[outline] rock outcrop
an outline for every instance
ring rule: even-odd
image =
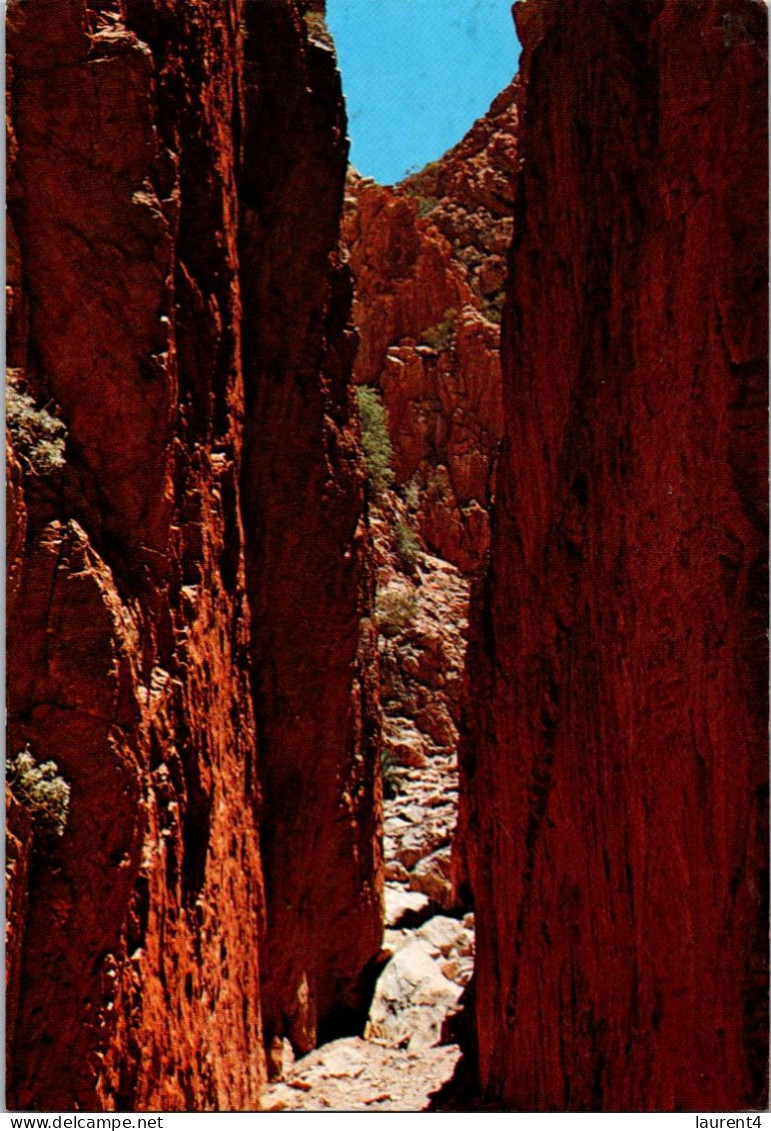
[[[6,837],[6,897],[5,920],[6,972],[6,1054],[13,1048],[15,1022],[18,1012],[22,960],[29,898],[29,877],[32,848],[31,816],[25,807],[16,798],[11,788],[6,785],[6,817],[5,821]]]
[[[256,1108],[266,1075],[261,1000],[270,1021],[296,1007],[298,986],[282,970],[275,932],[286,929],[300,948],[310,1009],[317,1014],[348,994],[379,942],[378,802],[373,753],[378,725],[376,683],[360,628],[368,602],[360,459],[351,412],[349,288],[334,251],[341,207],[344,125],[332,56],[312,46],[298,4],[221,1],[201,6],[154,0],[99,5],[79,0],[11,4],[9,12],[9,360],[14,367],[9,527],[8,748],[54,764],[71,791],[66,829],[55,842],[41,844],[10,794],[9,1104],[28,1109],[204,1110]],[[276,206],[276,178],[302,166],[306,187]],[[295,733],[283,784],[276,743]],[[304,646],[295,686],[286,682],[301,638]],[[291,913],[275,913],[284,883]],[[288,328],[296,355],[279,353]],[[310,688],[323,657],[326,683]],[[282,67],[282,99],[270,82]],[[261,856],[268,862],[266,907]]]
[[[355,366],[356,381],[378,387],[389,416],[394,456],[395,486],[416,501],[416,528],[429,550],[472,575],[483,566],[489,546],[488,499],[495,456],[502,432],[502,414],[498,319],[505,265],[501,256],[511,239],[510,200],[515,171],[516,142],[502,129],[516,123],[516,114],[506,94],[507,113],[490,111],[455,149],[424,172],[394,190],[350,176],[344,230],[355,282],[354,318],[362,336]],[[498,280],[485,294],[479,285],[480,271]],[[439,197],[420,195],[424,177]],[[499,197],[500,218],[492,216],[487,206]]]
[[[521,82],[517,77],[494,100],[486,115],[477,120],[463,139],[440,159],[429,164],[400,185],[401,191],[415,198],[420,211],[441,231],[452,245],[454,260],[462,266],[467,280],[487,316],[499,322],[503,302],[507,255],[513,231],[513,203],[518,161],[519,107],[521,96]]]
[[[477,1023],[481,1080],[486,1095],[509,1110],[739,1110],[765,1106],[767,1057],[766,608],[764,575],[766,484],[766,6],[747,0],[611,6],[599,0],[531,0],[516,5],[526,99],[520,136],[523,165],[516,206],[508,309],[504,317],[506,435],[498,474],[490,570],[475,621],[472,675],[473,730],[463,758],[477,922]]]

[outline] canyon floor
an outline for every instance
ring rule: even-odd
[[[358,1037],[350,1037],[331,1042],[298,1061],[288,1073],[285,1081],[268,1087],[262,1111],[422,1112],[430,1109],[432,1094],[451,1078],[460,1057],[458,1045],[443,1046],[414,1053],[370,1042]]]

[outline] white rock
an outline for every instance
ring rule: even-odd
[[[451,879],[451,849],[443,848],[420,860],[416,866],[410,877],[410,890],[422,892],[433,902],[446,909],[452,908],[453,902]]]
[[[462,989],[443,975],[437,961],[431,956],[432,944],[426,940],[417,938],[398,950],[378,979],[365,1033],[365,1039],[380,1041],[389,1045],[406,1047],[411,1051],[436,1045],[440,1042],[442,1025],[448,1011],[458,1002]]]
[[[386,884],[384,892],[385,910],[385,925],[392,928],[397,925],[406,912],[422,913],[428,906],[428,899],[425,894],[415,891],[409,891],[402,887],[393,886]]]
[[[411,824],[420,823],[424,818],[424,813],[420,805],[410,803],[401,806],[398,815],[400,817]]]
[[[318,1067],[326,1078],[355,1078],[361,1075],[367,1066],[367,1061],[362,1052],[341,1044],[332,1044],[326,1048],[322,1047],[318,1063]]]
[[[436,916],[420,926],[416,933],[417,937],[426,940],[438,954],[447,957],[454,948],[460,952],[461,946],[468,944],[468,933],[460,921],[444,916]]]

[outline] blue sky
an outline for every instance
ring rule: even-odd
[[[336,43],[348,110],[352,162],[359,172],[389,185],[441,155],[463,136],[474,120],[486,111],[493,98],[511,79],[517,70],[519,50],[511,15],[511,0],[327,0],[327,21]]]

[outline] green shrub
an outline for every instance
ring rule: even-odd
[[[318,11],[306,11],[303,17],[310,38],[315,39],[327,44],[332,44],[332,39],[326,21],[324,14]]]
[[[482,312],[487,320],[496,324],[500,324],[502,319],[502,311],[505,298],[505,294],[502,290],[499,294],[491,298],[482,298]]]
[[[382,493],[393,481],[394,476],[391,467],[393,452],[388,429],[388,419],[386,410],[376,390],[368,386],[357,386],[356,390],[361,426],[363,451],[368,479],[376,496]]]
[[[401,793],[404,792],[405,782],[404,770],[399,765],[391,751],[384,748],[381,752],[381,770],[383,786],[383,795],[386,800],[392,800]]]
[[[420,543],[411,528],[403,522],[397,520],[394,533],[394,540],[396,556],[407,573],[413,572],[417,564],[418,555],[421,551]]]
[[[65,829],[68,815],[70,796],[70,787],[58,773],[58,768],[53,761],[38,763],[27,746],[12,758],[6,760],[6,776],[15,796],[30,812],[33,830],[49,837],[60,837]]]
[[[30,395],[9,385],[6,392],[6,424],[14,442],[14,447],[20,457],[39,475],[44,476],[62,467],[65,461],[64,454],[66,429],[63,423],[44,409],[36,407]]]
[[[404,484],[401,489],[401,495],[410,511],[415,512],[418,510],[420,502],[420,482],[418,476],[414,476]]]
[[[419,338],[422,343],[438,351],[447,349],[453,339],[458,312],[455,308],[447,308],[444,313],[444,317],[442,321],[424,330]]]
[[[410,589],[392,587],[378,593],[376,604],[376,619],[379,632],[385,637],[392,637],[404,631],[414,619],[417,612],[417,597]]]
[[[415,199],[417,204],[418,216],[423,219],[430,214],[439,204],[439,200],[435,197],[431,196],[425,197],[416,194]]]

